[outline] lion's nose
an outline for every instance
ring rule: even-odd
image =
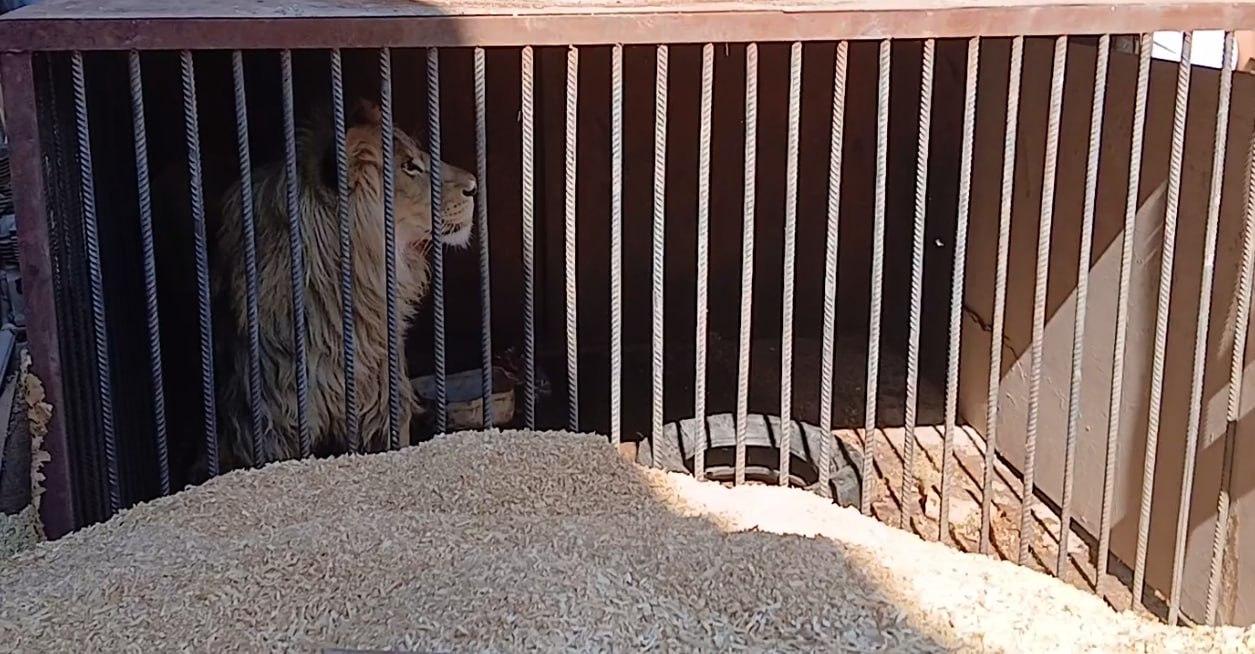
[[[462,194],[467,197],[475,197],[477,190],[477,183],[472,183],[462,188]]]

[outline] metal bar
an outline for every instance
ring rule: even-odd
[[[779,445],[779,484],[786,487],[789,483],[789,468],[791,454],[792,414],[793,332],[795,283],[799,140],[800,134],[801,78],[803,62],[801,42],[794,42],[791,47],[790,68],[790,83],[787,143],[785,224],[783,266],[782,331],[780,401],[781,438]]]
[[[746,477],[748,412],[748,392],[752,322],[754,236],[755,226],[757,128],[758,112],[758,47],[756,43],[748,43],[745,56],[744,177],[741,290],[738,359],[737,404],[735,442],[734,481],[735,485],[744,485]]]
[[[1123,381],[1125,362],[1125,346],[1128,327],[1129,298],[1133,260],[1134,242],[1143,151],[1152,45],[1151,34],[1143,34],[1140,38],[1139,64],[1132,131],[1129,172],[1122,238],[1120,278],[1117,305],[1116,325],[1104,471],[1104,481],[1097,564],[1096,587],[1107,577],[1115,486],[1115,474],[1123,401]]]
[[[714,66],[714,45],[707,43],[703,48],[701,103],[700,116],[697,229],[697,281],[695,357],[694,416],[699,422],[699,431],[694,454],[694,475],[699,480],[705,480],[706,423],[707,351],[707,338],[709,231],[710,171]]]
[[[910,523],[911,503],[906,500],[908,490],[914,486],[914,472],[918,394],[919,356],[923,285],[924,247],[926,227],[929,151],[935,53],[935,40],[929,39],[924,42],[921,60],[921,80],[919,106],[919,120],[916,165],[914,214],[906,379],[904,415],[905,437],[900,499],[899,527],[905,529]],[[940,516],[941,531],[939,539],[944,540],[948,517],[943,510]],[[942,457],[942,501],[945,505],[945,476],[947,459]]]
[[[426,69],[428,112],[428,133],[430,162],[429,166],[432,240],[431,253],[432,271],[434,279],[433,294],[434,358],[437,403],[435,421],[436,433],[443,433],[447,430],[448,408],[446,358],[446,330],[444,272],[444,234],[445,218],[443,210],[443,158],[441,149],[439,49],[431,48],[426,51]]]
[[[1092,101],[1083,211],[1079,249],[1075,314],[1074,318],[1067,426],[1065,442],[1065,458],[1058,551],[1056,565],[1056,576],[1063,577],[1067,561],[1068,543],[1071,530],[1075,460],[1079,426],[1087,297],[1097,188],[1098,171],[1110,47],[1110,34],[1099,37]]]
[[[812,41],[945,38],[971,36],[1002,37],[1072,33],[1130,33],[1189,30],[1201,26],[1235,29],[1255,24],[1255,8],[1244,2],[1188,2],[1177,0],[1121,3],[1119,12],[1104,2],[1065,4],[1043,0],[1003,5],[945,5],[921,0],[889,9],[878,3],[803,3],[784,11],[777,4],[716,8],[660,10],[655,2],[632,8],[573,5],[556,9],[546,3],[497,7],[426,7],[418,3],[377,3],[352,11],[324,2],[298,8],[261,2],[244,13],[238,4],[164,7],[160,10],[124,12],[112,6],[87,15],[76,3],[74,16],[29,6],[0,21],[0,41],[12,50],[129,49],[243,49],[265,43],[268,47],[293,49],[353,47],[366,43],[395,48],[455,47],[473,43],[485,47],[545,46],[772,41]]]
[[[1177,229],[1189,92],[1192,33],[1183,34],[1183,40],[1177,79],[1169,169],[1169,176],[1163,232],[1162,253],[1158,295],[1154,346],[1152,350],[1152,369],[1146,447],[1144,463],[1133,586],[1133,601],[1135,605],[1141,604],[1145,585],[1145,571],[1160,424],[1165,356]]]
[[[40,112],[31,55],[0,53],[0,73],[3,79],[3,100],[9,138],[11,177],[17,226],[24,297],[31,309],[27,317],[27,336],[32,361],[31,370],[42,382],[48,403],[54,407],[65,407],[60,349],[58,344],[59,324],[53,274],[54,266],[46,201],[43,162],[39,125]],[[73,509],[73,485],[69,465],[70,456],[63,411],[53,410],[43,445],[51,458],[45,465],[45,491],[38,511],[48,539],[59,538],[78,526]]]
[[[819,424],[823,440],[821,445],[818,484],[821,493],[828,497],[832,455],[832,416],[834,352],[836,324],[836,304],[838,269],[840,207],[843,157],[846,86],[848,67],[848,42],[842,41],[837,44],[834,59],[832,114],[830,130],[830,145],[827,208],[827,227],[825,257],[825,270],[820,402]]]
[[[994,484],[1001,377],[1001,366],[1005,317],[1009,246],[1018,130],[1018,120],[1023,64],[1024,37],[1017,37],[1012,40],[1005,123],[1001,180],[999,223],[990,354],[990,361],[986,421],[986,436],[981,517],[980,552],[989,553],[993,488]]]
[[[162,352],[160,337],[160,323],[157,293],[155,252],[149,166],[141,63],[139,53],[134,50],[128,54],[128,66],[133,125],[133,142],[135,150],[138,204],[145,287],[146,320],[153,405],[154,441],[157,457],[160,493],[167,496],[171,491]]]
[[[185,124],[185,136],[187,144],[192,218],[194,227],[194,250],[198,295],[198,316],[200,339],[202,407],[204,415],[204,435],[208,473],[215,477],[219,471],[219,459],[215,397],[212,324],[208,254],[198,114],[193,55],[185,49],[180,55]]]
[[[284,170],[291,264],[291,279],[293,322],[293,340],[295,355],[297,403],[297,423],[301,457],[308,457],[312,452],[312,440],[309,421],[308,371],[305,328],[306,324],[304,244],[302,225],[296,145],[291,52],[286,50],[280,53],[283,105],[284,153]]]
[[[113,413],[111,369],[109,358],[107,322],[97,218],[95,190],[83,54],[75,50],[71,58],[78,161],[80,177],[83,227],[85,232],[88,263],[97,385],[101,406],[101,434],[104,444],[107,488],[110,515],[122,509],[122,501]]]
[[[1223,58],[1219,73],[1220,81],[1208,207],[1205,229],[1202,273],[1192,366],[1191,389],[1186,437],[1186,445],[1176,527],[1168,619],[1169,625],[1174,625],[1179,621],[1182,582],[1188,525],[1202,411],[1204,375],[1206,368],[1207,341],[1213,292],[1217,237],[1218,233],[1232,90],[1233,69],[1230,63],[1235,54],[1235,40],[1233,32],[1226,32],[1224,39]]]
[[[388,434],[387,447],[394,450],[400,447],[401,412],[400,387],[401,383],[398,302],[397,255],[395,206],[395,130],[393,114],[393,98],[391,50],[382,47],[379,52],[379,64],[381,81],[380,94],[380,118],[382,147],[385,260],[385,284],[386,306],[388,376]]]
[[[877,403],[884,260],[884,246],[886,215],[890,74],[891,70],[891,40],[880,41],[879,52],[876,169],[869,317],[869,329],[865,415],[863,441],[861,512],[870,516],[874,488],[873,477],[875,470],[875,434],[877,419]]]
[[[577,223],[577,159],[579,59],[579,48],[570,45],[567,52],[566,73],[565,153],[564,190],[565,239],[564,256],[567,380],[568,402],[568,430],[575,432],[579,430],[578,331],[577,237],[576,233]]]
[[[238,50],[232,52],[232,68],[238,157],[240,176],[240,205],[245,249],[246,307],[248,330],[250,434],[254,466],[261,466],[266,462],[261,437],[263,426],[261,387],[262,381],[260,358],[260,333],[259,284],[250,146],[244,71],[242,53]]]
[[[1066,65],[1067,36],[1056,37],[1047,128],[1047,137],[1043,176],[1041,210],[1039,221],[1035,280],[1027,427],[1021,506],[1019,564],[1027,563],[1031,542],[1032,515],[1031,508],[1035,491],[1034,480],[1041,383],[1050,251],[1057,169],[1058,146]]]
[[[968,43],[964,116],[955,235],[955,247],[952,268],[946,379],[940,510],[941,525],[939,538],[944,539],[948,529],[952,477],[949,465],[952,457],[954,436],[956,426],[963,301],[965,287],[968,228],[971,210],[971,187],[975,132],[977,90],[979,74],[980,37],[973,37]]]
[[[1222,467],[1209,572],[1205,620],[1208,625],[1216,623],[1220,579],[1227,542],[1232,498],[1231,491],[1237,423],[1240,418],[1241,396],[1243,389],[1247,335],[1250,317],[1252,276],[1255,271],[1255,134],[1253,134],[1248,147],[1247,168],[1247,185],[1244,212],[1243,249],[1234,302],[1235,308],[1234,341],[1228,388]]]
[[[622,321],[622,152],[623,130],[623,74],[622,69],[623,49],[621,45],[615,45],[612,50],[611,75],[611,257],[610,265],[611,327],[610,423],[611,443],[617,447],[621,442]]]
[[[522,231],[524,298],[524,357],[525,361],[524,424],[527,429],[534,429],[536,396],[535,373],[534,249],[534,102],[533,98],[534,76],[534,60],[532,47],[528,46],[521,50],[522,194]]]
[[[653,199],[652,320],[652,425],[651,429],[653,465],[659,465],[658,451],[664,435],[664,371],[665,325],[664,316],[665,270],[665,192],[666,170],[668,77],[668,46],[659,44],[656,49],[654,156]]]
[[[345,101],[343,85],[342,54],[337,48],[330,53],[332,98],[337,182],[337,220],[339,228],[340,262],[340,287],[342,307],[342,332],[343,336],[345,424],[350,451],[359,453],[363,450],[357,400],[354,277],[354,261],[352,245],[352,219],[349,211]]]
[[[496,424],[492,399],[493,392],[491,292],[491,254],[489,245],[487,147],[487,137],[486,58],[484,49],[476,47],[474,51],[474,87],[476,119],[476,163],[477,177],[475,202],[476,212],[476,229],[479,239],[479,268],[481,311],[481,378],[483,426],[486,430]]]

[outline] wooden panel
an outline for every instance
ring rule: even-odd
[[[1073,33],[1125,33],[1167,30],[1238,28],[1255,24],[1255,3],[1212,0],[1120,0],[1116,2],[1081,2],[966,0],[921,0],[701,1],[628,0],[599,2],[520,0],[505,2],[441,0],[369,0],[351,3],[318,0],[266,4],[241,0],[163,3],[152,0],[123,0],[107,3],[88,0],[49,0],[0,17],[0,43],[13,50],[236,48],[277,47],[295,48],[368,46],[419,47],[641,43],[681,43],[938,37]]]

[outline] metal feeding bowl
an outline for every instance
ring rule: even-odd
[[[448,409],[448,428],[452,430],[463,429],[484,429],[482,372],[476,369],[460,372],[446,377],[446,390]],[[506,426],[513,420],[515,408],[514,382],[502,367],[493,366],[492,393],[490,399],[493,410],[493,426]],[[411,380],[412,386],[418,398],[421,412],[416,416],[424,420],[433,420],[437,404],[436,375],[428,375]]]

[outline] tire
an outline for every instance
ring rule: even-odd
[[[854,506],[858,504],[861,490],[861,456],[832,434],[826,434],[817,426],[794,420],[790,448],[790,485],[815,491],[832,498],[841,506]],[[693,457],[702,436],[701,421],[693,417],[665,425],[662,442],[655,444],[647,437],[641,441],[636,460],[639,465],[657,468],[672,472],[694,474]],[[778,479],[781,424],[779,417],[760,414],[749,414],[746,433],[746,480],[775,484]],[[707,416],[704,436],[706,443],[705,466],[706,478],[713,481],[732,481],[734,477],[736,434],[734,416],[725,413]],[[829,485],[827,489],[817,488],[821,447],[825,438],[829,439],[830,455]]]

